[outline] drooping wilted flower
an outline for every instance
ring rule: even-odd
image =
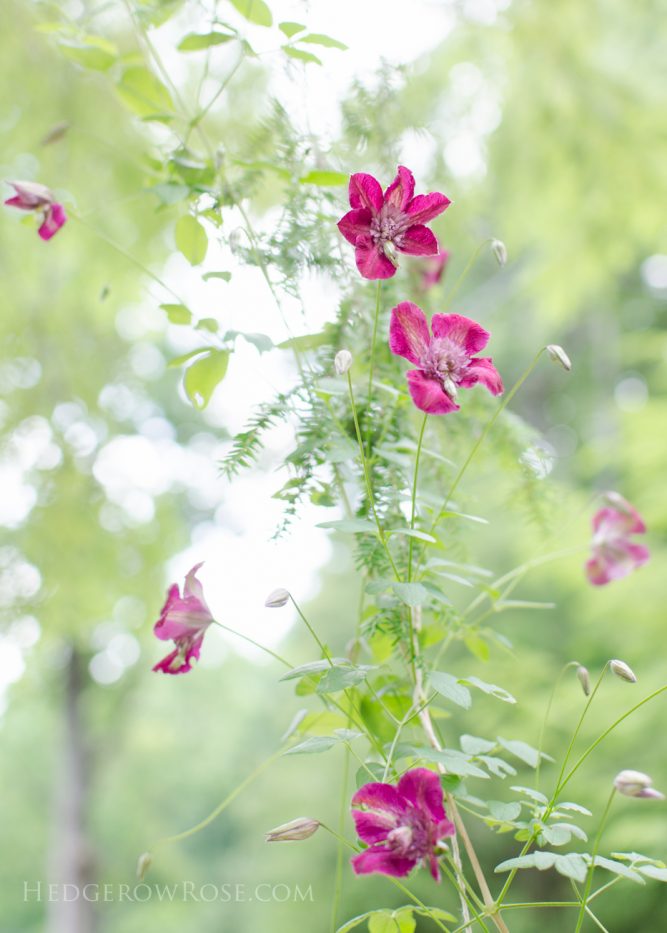
[[[495,396],[503,392],[502,380],[491,359],[473,356],[486,346],[490,335],[480,324],[458,314],[434,314],[431,323],[432,337],[424,313],[415,303],[405,301],[392,309],[389,344],[391,351],[415,364],[419,368],[407,372],[406,376],[411,397],[418,409],[431,414],[444,414],[460,409],[456,402],[459,388],[468,388],[480,382]]]
[[[279,826],[267,832],[266,837],[266,842],[300,841],[306,839],[313,835],[321,825],[319,821],[311,818],[301,817]]]
[[[337,374],[342,375],[346,374],[352,365],[353,359],[352,355],[349,350],[342,349],[336,354],[334,360],[334,367]]]
[[[289,600],[290,596],[289,592],[283,588],[277,588],[269,594],[265,601],[265,606],[269,608],[280,608],[286,605]]]
[[[651,778],[645,773],[633,770],[624,770],[617,775],[614,781],[614,785],[618,792],[627,796],[641,798],[665,799],[665,795],[653,788],[653,783]]]
[[[180,674],[191,670],[193,660],[198,660],[205,632],[214,620],[204,598],[203,589],[195,574],[203,564],[199,563],[190,570],[186,577],[182,597],[177,584],[173,584],[170,588],[159,619],[154,628],[154,633],[160,640],[173,640],[176,648],[153,667],[153,670],[169,674]]]
[[[56,202],[53,194],[50,189],[39,183],[27,181],[8,182],[14,189],[15,195],[5,201],[5,205],[10,206],[26,211],[42,212],[42,222],[38,230],[39,236],[46,241],[52,238],[65,223],[67,218],[64,208],[60,203]]]
[[[428,864],[433,877],[439,881],[440,875],[436,847],[441,839],[455,834],[455,827],[447,818],[444,806],[442,785],[437,774],[425,768],[416,768],[405,773],[396,786],[385,783],[369,783],[360,788],[352,798],[352,813],[358,835],[370,847],[352,858],[351,863],[356,874],[381,873],[397,877],[405,877],[421,862]]]
[[[411,171],[400,165],[396,177],[383,194],[379,181],[369,174],[357,173],[351,176],[349,187],[349,201],[352,209],[338,222],[339,231],[355,248],[356,266],[363,277],[372,280],[389,278],[394,275],[398,264],[397,253],[426,256],[438,254],[438,240],[425,224],[443,212],[451,202],[441,193],[414,196],[415,181]]]
[[[610,669],[615,675],[624,680],[631,683],[637,683],[637,677],[629,666],[621,660],[617,659],[611,660],[609,665]]]
[[[592,523],[594,534],[592,544],[592,555],[586,564],[586,573],[589,580],[593,585],[600,586],[624,577],[648,561],[650,554],[648,548],[631,540],[631,535],[646,533],[646,527],[639,513],[618,493],[608,493],[604,495],[608,504],[596,512]]]
[[[551,360],[561,365],[564,370],[570,372],[572,368],[572,364],[568,355],[560,345],[547,345],[546,350]]]

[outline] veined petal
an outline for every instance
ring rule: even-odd
[[[202,561],[193,566],[186,576],[184,586],[183,594],[185,598],[191,597],[195,598],[206,608],[202,585],[196,576],[197,571],[202,567],[204,562]]]
[[[646,526],[642,518],[635,508],[625,499],[618,493],[611,491],[607,491],[603,497],[611,508],[627,515],[631,520],[628,531],[634,533],[642,533],[646,532]]]
[[[490,338],[490,334],[478,323],[464,316],[457,314],[435,314],[432,319],[431,326],[435,337],[448,339],[464,348],[468,356],[472,356],[484,348]]]
[[[203,635],[196,640],[185,650],[179,645],[169,654],[155,665],[152,670],[156,672],[160,672],[174,675],[189,672],[192,668],[192,662],[199,659],[201,646],[203,639]]]
[[[383,204],[383,196],[382,189],[378,181],[372,175],[365,173],[356,173],[351,176],[349,184],[349,198],[350,206],[355,209],[363,208],[370,209],[374,216],[381,208]]]
[[[405,810],[405,805],[402,801],[395,787],[387,783],[377,782],[371,782],[359,788],[353,796],[351,802],[353,807],[363,806],[369,809],[377,811],[386,811],[393,814],[402,814]]]
[[[386,190],[384,194],[384,201],[396,207],[403,212],[409,203],[413,199],[415,183],[414,177],[411,171],[404,166],[399,165],[396,177]]]
[[[416,865],[416,861],[399,855],[381,846],[374,846],[351,858],[351,863],[354,871],[357,875],[375,873],[380,873],[394,877],[406,877]]]
[[[632,533],[644,533],[646,529],[644,522],[636,511],[628,503],[628,510],[620,510],[615,507],[608,506],[598,510],[594,516],[592,523],[594,532],[602,539],[619,537]]]
[[[13,198],[6,202],[23,209],[30,210],[50,205],[53,201],[53,194],[50,189],[40,183],[27,181],[8,182],[15,190],[17,198]],[[15,203],[16,200],[20,201],[20,204]]]
[[[355,246],[355,258],[358,270],[364,278],[372,280],[392,278],[396,271],[396,267],[385,254],[373,241],[370,235],[358,237]]]
[[[421,410],[429,414],[444,414],[454,411],[458,411],[459,407],[445,392],[439,380],[430,377],[419,370],[411,370],[406,373],[410,394],[415,405]]]
[[[353,810],[352,814],[355,824],[357,834],[361,840],[368,844],[376,844],[384,841],[387,837],[388,833],[398,825],[398,815],[387,811],[365,811]]]
[[[438,823],[444,820],[446,816],[443,803],[443,790],[438,774],[426,768],[415,768],[405,773],[401,778],[397,788],[400,795],[410,802],[413,806],[422,811],[426,811],[433,820]]]
[[[397,244],[397,248],[402,252],[411,255],[436,255],[439,249],[439,245],[437,239],[430,229],[422,224],[411,226],[405,231]]]
[[[391,315],[389,345],[392,353],[403,357],[414,364],[419,365],[420,360],[428,348],[431,339],[426,318],[423,311],[414,303],[405,301],[393,308]]]
[[[370,225],[373,216],[371,211],[366,208],[360,208],[351,210],[341,218],[337,225],[340,232],[352,246],[356,244],[357,240],[360,236],[369,235]]]
[[[478,383],[483,385],[495,396],[502,394],[504,390],[502,379],[494,365],[491,358],[473,358],[470,362],[458,384],[464,388],[468,388]]]
[[[38,229],[38,233],[41,238],[46,241],[50,240],[67,221],[66,213],[62,205],[58,203],[53,203],[47,210],[43,222]]]
[[[424,195],[419,195],[413,199],[406,207],[406,212],[412,223],[417,224],[425,223],[431,220],[443,212],[451,203],[450,199],[440,193],[436,192]]]

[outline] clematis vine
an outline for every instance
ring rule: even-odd
[[[338,228],[344,237],[354,246],[357,268],[364,278],[373,280],[392,278],[398,265],[397,251],[410,255],[429,256],[439,254],[439,244],[434,234],[425,224],[443,212],[451,202],[446,196],[437,192],[414,197],[415,182],[412,172],[403,166],[399,166],[396,178],[383,193],[380,183],[370,174],[358,173],[352,175],[349,184],[349,201],[352,209],[338,222]]]
[[[176,648],[153,667],[153,670],[169,674],[185,673],[191,670],[193,660],[199,660],[201,647],[205,633],[214,620],[204,598],[202,585],[195,575],[203,563],[199,563],[190,570],[185,579],[182,597],[177,584],[173,584],[170,588],[159,619],[154,627],[154,633],[160,640],[173,640]]]
[[[634,542],[630,536],[646,533],[645,523],[637,511],[618,493],[610,492],[605,494],[606,505],[597,511],[593,518],[592,557],[586,562],[586,573],[589,581],[596,586],[601,586],[626,576],[649,560],[650,553],[647,547]]]
[[[50,189],[39,183],[27,181],[8,182],[14,189],[15,195],[5,201],[5,205],[17,208],[23,211],[42,212],[42,222],[38,229],[39,236],[46,241],[52,238],[65,223],[67,219],[64,207],[56,201]]]
[[[488,344],[490,334],[478,323],[458,314],[435,314],[431,320],[432,336],[424,313],[415,303],[405,301],[392,309],[389,344],[392,353],[404,357],[419,368],[407,372],[406,376],[411,397],[419,409],[430,414],[444,414],[459,410],[457,400],[459,388],[469,388],[478,383],[483,384],[494,396],[503,393],[503,382],[491,358],[474,356]]]
[[[351,863],[356,874],[381,873],[396,877],[405,877],[421,862],[427,863],[436,882],[440,880],[437,847],[441,839],[455,834],[455,826],[447,818],[444,806],[442,785],[437,774],[425,768],[416,768],[405,773],[396,786],[386,783],[370,783],[361,787],[352,798],[352,813],[358,835],[370,847],[352,858]]]

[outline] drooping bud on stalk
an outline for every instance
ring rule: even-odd
[[[503,267],[507,262],[508,256],[507,249],[504,243],[497,239],[491,241],[491,249],[500,267]]]
[[[614,659],[611,660],[609,665],[610,669],[615,675],[624,680],[631,683],[637,683],[637,677],[629,666],[621,660]]]
[[[564,350],[560,345],[547,345],[546,350],[551,360],[561,365],[564,370],[568,372],[572,371],[572,365],[570,359]]]
[[[266,833],[266,842],[300,841],[308,838],[314,834],[321,825],[319,821],[311,818],[301,817],[285,824],[279,826]]]
[[[647,774],[633,770],[624,770],[618,774],[614,781],[614,785],[618,792],[626,796],[642,798],[665,799],[664,795],[652,787],[652,779]]]
[[[352,354],[347,350],[343,349],[336,354],[334,360],[334,364],[335,370],[338,375],[343,375],[348,372],[352,364],[353,360]]]
[[[280,608],[286,605],[289,600],[290,596],[289,592],[283,588],[278,588],[270,593],[265,602],[265,606],[269,608]]]
[[[582,687],[585,696],[590,696],[591,691],[589,670],[585,666],[579,665],[576,671],[576,675]]]
[[[145,852],[138,858],[136,873],[139,880],[143,880],[152,863],[152,854],[149,852]]]

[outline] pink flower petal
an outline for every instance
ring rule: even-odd
[[[67,218],[65,211],[62,205],[58,203],[53,203],[47,210],[43,222],[39,228],[38,233],[41,238],[46,241],[50,240],[66,222]]]
[[[438,338],[445,338],[462,346],[468,355],[472,356],[484,348],[490,338],[489,332],[476,322],[466,317],[456,314],[434,314],[431,323],[434,336]]]
[[[387,811],[365,811],[353,810],[352,814],[355,824],[357,834],[361,840],[368,844],[376,844],[384,841],[390,831],[398,826],[398,815]]]
[[[391,315],[389,345],[392,353],[403,357],[414,364],[419,365],[421,359],[428,348],[431,339],[426,318],[423,311],[414,303],[405,301],[393,308]]]
[[[11,199],[5,203],[27,210],[31,210],[50,205],[53,201],[53,194],[50,189],[40,183],[27,181],[18,181],[14,182],[9,182],[16,192],[16,198]]]
[[[353,807],[363,806],[373,810],[399,814],[405,811],[405,805],[395,787],[387,783],[371,782],[358,789],[352,798],[351,802]]]
[[[592,585],[601,586],[623,578],[648,561],[650,557],[650,551],[645,546],[631,543],[630,541],[619,539],[611,546],[602,545],[593,549],[593,554],[586,564],[586,574]]]
[[[450,205],[451,201],[447,197],[440,193],[431,193],[424,195],[419,195],[413,199],[407,207],[406,212],[409,216],[412,223],[417,224],[421,224],[431,220],[443,212]]]
[[[413,225],[407,229],[400,239],[400,246],[397,242],[397,248],[402,252],[411,255],[434,255],[438,253],[439,245],[437,239],[430,229],[423,225]]]
[[[365,208],[350,210],[337,224],[339,230],[349,243],[355,245],[360,236],[369,235],[370,224],[373,216],[370,210]]]
[[[422,286],[425,290],[429,289],[439,283],[449,258],[449,251],[442,251],[424,260],[421,281]]]
[[[608,491],[604,494],[604,498],[610,507],[625,514],[631,519],[628,529],[629,532],[636,533],[642,533],[646,532],[646,526],[641,516],[633,506],[617,492]]]
[[[459,385],[464,388],[468,388],[478,383],[483,385],[495,396],[502,394],[504,390],[502,379],[490,358],[474,358],[470,362],[463,376],[459,381]]]
[[[204,562],[200,562],[193,566],[186,576],[184,586],[183,598],[193,597],[197,599],[203,607],[207,608],[204,597],[203,588],[196,576],[197,571],[202,567]]]
[[[605,507],[597,511],[593,518],[592,524],[594,532],[602,538],[612,538],[626,535],[632,533],[644,533],[646,529],[644,522],[633,508],[629,506],[629,511],[620,511],[614,507]]]
[[[181,648],[176,648],[153,667],[153,671],[174,675],[189,672],[192,668],[192,661],[199,659],[203,635],[188,648],[188,650],[183,658]],[[176,659],[181,658],[180,662]]]
[[[355,258],[358,270],[364,278],[371,280],[386,279],[393,277],[396,271],[394,264],[389,260],[381,249],[375,244],[370,236],[361,236],[356,240],[355,251]]]
[[[350,206],[355,209],[364,208],[368,209],[375,215],[381,208],[383,204],[383,196],[382,189],[378,181],[374,177],[369,174],[363,173],[356,173],[351,176],[349,186],[349,198]]]
[[[25,202],[24,199],[19,196],[15,196],[4,201],[4,205],[14,207],[18,209],[29,211],[35,210],[35,205]]]
[[[374,846],[351,858],[351,863],[354,871],[357,875],[375,873],[380,873],[394,877],[406,877],[416,865],[416,861],[396,854],[381,846]]]
[[[403,213],[407,206],[412,199],[414,194],[415,181],[412,172],[404,166],[398,166],[398,171],[394,180],[387,188],[384,195],[384,201],[396,207]]]
[[[446,816],[443,801],[443,790],[438,774],[426,768],[415,768],[405,773],[401,778],[397,787],[399,794],[407,800],[415,807],[421,810],[427,810],[435,822],[444,821]]]
[[[459,406],[446,394],[439,380],[431,378],[419,370],[411,370],[406,373],[410,394],[414,403],[420,410],[430,414],[444,414],[459,410]]]

